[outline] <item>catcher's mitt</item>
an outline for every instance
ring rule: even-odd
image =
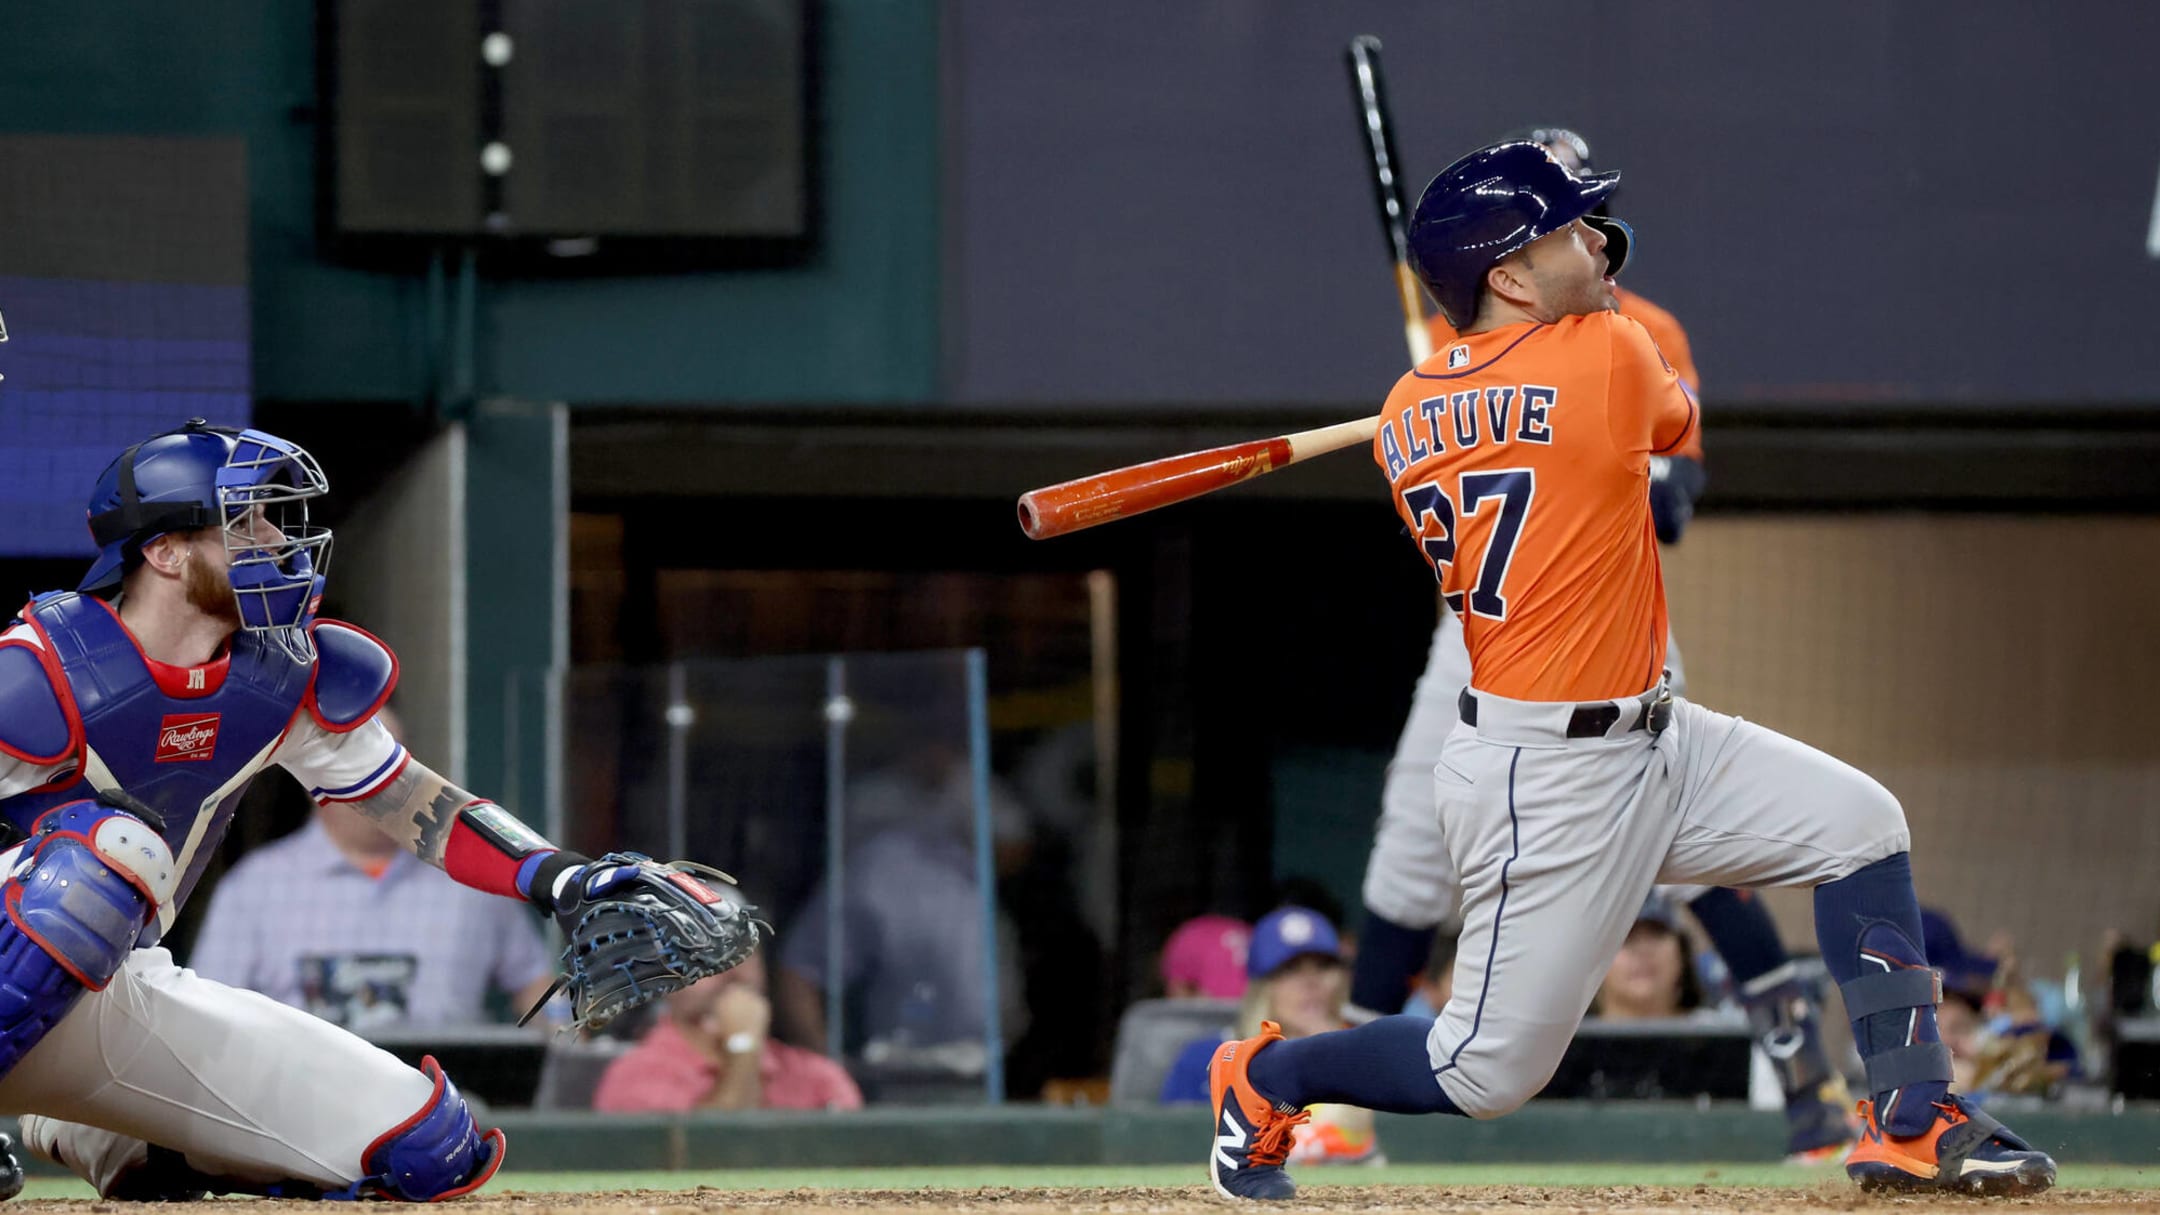
[[[562,958],[564,973],[519,1024],[529,1019],[559,990],[567,986],[572,1000],[571,1026],[598,1030],[625,1012],[742,963],[757,947],[771,927],[753,916],[756,909],[742,901],[729,874],[687,861],[662,863],[638,853],[610,853],[584,866],[555,902],[555,914],[568,939]]]

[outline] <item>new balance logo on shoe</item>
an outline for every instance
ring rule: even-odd
[[[1248,1142],[1247,1132],[1238,1125],[1236,1119],[1226,1109],[1221,1116],[1225,1133],[1217,1136],[1215,1140],[1214,1158],[1218,1165],[1225,1170],[1235,1171],[1239,1166],[1238,1162],[1231,1157],[1226,1149],[1236,1150],[1242,1154]]]

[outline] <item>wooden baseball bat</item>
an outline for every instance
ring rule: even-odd
[[[1407,231],[1408,210],[1400,176],[1400,159],[1396,151],[1380,60],[1381,42],[1376,36],[1360,35],[1350,41],[1347,56],[1354,97],[1370,163],[1380,219],[1393,265],[1396,292],[1403,316],[1405,342],[1414,366],[1432,354],[1421,287],[1409,263]]]
[[[1031,539],[1043,539],[1083,529],[1209,493],[1315,456],[1372,441],[1381,418],[1374,416],[1280,436],[1188,453],[1104,472],[1028,492],[1018,499],[1019,526]]]

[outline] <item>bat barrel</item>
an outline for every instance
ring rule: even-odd
[[[1162,507],[1260,475],[1292,462],[1292,447],[1288,437],[1276,437],[1171,457],[1034,490],[1018,498],[1017,509],[1020,528],[1032,539],[1045,539]]]

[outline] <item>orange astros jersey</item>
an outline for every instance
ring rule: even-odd
[[[1640,322],[1690,391],[1700,397],[1701,383],[1686,332],[1670,311],[1638,294],[1616,285],[1614,289],[1619,312]],[[1426,320],[1433,350],[1442,350],[1459,339],[1457,332],[1442,314],[1435,313]],[[1702,460],[1699,432],[1671,454]]]
[[[1666,656],[1667,615],[1648,487],[1649,458],[1681,452],[1696,438],[1698,412],[1693,396],[1639,322],[1606,311],[1545,324],[1526,321],[1452,341],[1398,381],[1384,408],[1373,451],[1392,486],[1394,505],[1437,574],[1445,601],[1462,618],[1475,689],[1514,699],[1557,701],[1595,700],[1638,694],[1657,682]]]

